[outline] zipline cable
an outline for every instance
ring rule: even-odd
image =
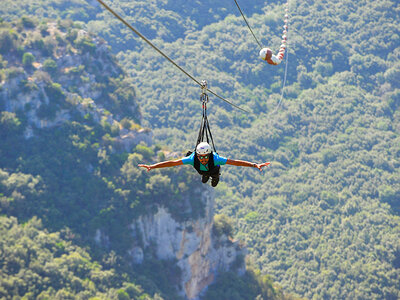
[[[263,47],[256,37],[248,22],[241,9],[237,1],[235,0],[234,0],[237,7],[238,8],[240,13],[241,13],[242,17],[244,20],[247,26],[254,38],[258,45],[259,45],[260,49],[263,48]]]
[[[106,4],[101,0],[97,0],[98,2],[118,19],[126,26],[141,38],[166,59],[186,75],[196,83],[200,86],[202,86],[202,84],[191,75],[187,72],[159,49],[144,36],[138,31],[128,23],[112,9]],[[252,113],[236,105],[222,97],[218,95],[211,90],[207,89],[208,91],[220,99],[233,106],[238,109],[250,114]]]

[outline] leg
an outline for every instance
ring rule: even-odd
[[[219,174],[215,174],[217,175],[212,175],[212,179],[211,183],[212,187],[216,187],[219,181]]]
[[[210,176],[206,175],[202,175],[202,183],[204,183],[208,182]]]

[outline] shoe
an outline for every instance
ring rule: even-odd
[[[211,183],[212,187],[216,187],[219,181],[219,176],[217,177],[212,177],[212,179]]]
[[[202,177],[202,183],[207,183],[209,179],[210,176],[204,175]]]

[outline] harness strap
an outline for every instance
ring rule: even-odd
[[[200,128],[197,141],[195,148],[195,151],[198,144],[204,141],[204,137],[208,143],[210,144],[210,140],[211,142],[215,153],[216,151],[217,153],[216,149],[212,135],[210,127],[207,116],[207,109],[206,102],[203,102],[202,107],[203,108],[202,115],[202,119]]]
[[[210,137],[213,147],[214,151],[215,152],[217,153],[215,145],[213,139],[212,135],[208,121],[208,119],[206,120],[207,122],[207,127]],[[207,140],[208,142],[208,137]]]
[[[210,144],[210,139],[215,153],[217,151],[216,150],[215,146],[211,132],[210,127],[207,116],[207,103],[209,99],[208,98],[207,92],[208,90],[207,86],[207,82],[208,81],[204,80],[201,83],[201,87],[202,91],[200,97],[201,102],[202,100],[202,119],[200,128],[197,140],[194,151],[195,153],[198,144],[204,141],[204,136],[205,136],[207,143]]]
[[[199,132],[197,141],[195,147],[195,151],[197,146],[200,142],[202,142],[204,136],[205,128],[206,113],[205,110],[205,105],[203,102],[203,112],[201,124]]]

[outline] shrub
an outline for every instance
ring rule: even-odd
[[[11,30],[7,28],[0,28],[0,53],[3,54],[7,54],[17,48],[17,43],[18,37],[15,31]]]
[[[43,70],[53,75],[57,70],[57,64],[53,59],[49,58],[45,60],[43,64]]]
[[[130,298],[129,294],[125,291],[125,290],[121,289],[117,291],[117,294],[118,300],[129,300]]]
[[[65,95],[63,91],[62,90],[61,85],[57,83],[51,83],[47,85],[46,84],[45,91],[49,98],[59,104],[61,104],[61,101],[65,99]]]
[[[23,16],[21,19],[22,24],[25,28],[32,29],[36,27],[36,21],[33,19],[27,16]]]
[[[145,159],[150,160],[154,155],[154,151],[150,148],[142,144],[138,144],[135,149],[135,152],[142,154]]]
[[[31,67],[33,63],[35,60],[35,58],[32,53],[28,52],[26,53],[24,53],[23,57],[22,62],[25,67]]]
[[[233,234],[233,220],[229,217],[225,215],[221,214],[218,214],[214,216],[214,223],[213,232],[218,236],[220,236],[224,234],[230,238]]]
[[[398,88],[400,87],[400,63],[398,63],[386,71],[384,75],[386,81],[388,81],[393,87]]]
[[[94,54],[96,46],[95,45],[88,37],[81,37],[83,38],[79,38],[74,41],[75,46],[83,52],[81,53],[87,53]]]
[[[15,113],[7,112],[5,111],[0,113],[0,130],[1,134],[11,134],[17,132],[20,127],[21,123],[19,119],[17,118]]]
[[[150,177],[150,179],[148,183],[146,183],[146,190],[150,192],[154,195],[164,195],[168,194],[168,191],[170,191],[171,185],[171,180],[168,176],[160,175],[162,174],[157,174],[155,175]]]
[[[120,123],[121,123],[122,127],[129,130],[131,127],[131,121],[129,119],[125,118],[123,119],[122,119]]]

